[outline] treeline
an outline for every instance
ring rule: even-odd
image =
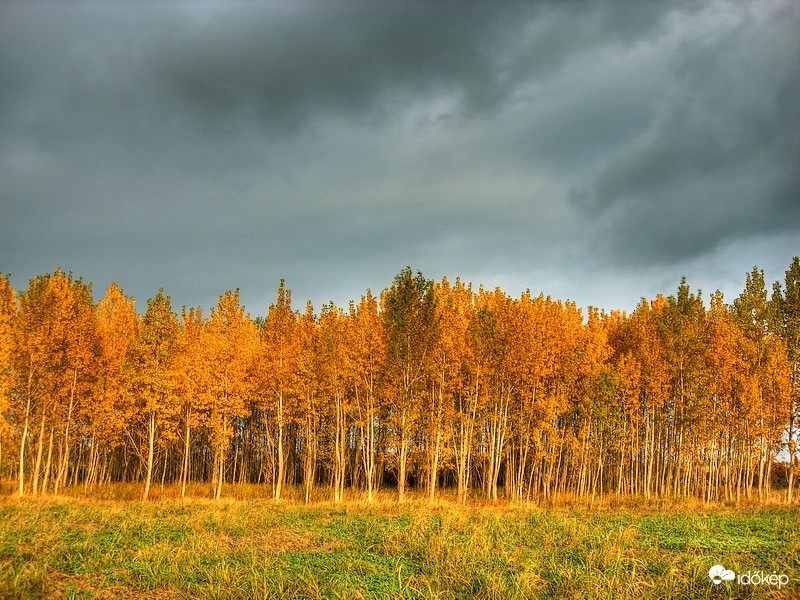
[[[371,502],[378,487],[394,487],[401,502],[408,487],[423,489],[432,501],[442,486],[454,488],[461,503],[472,497],[542,502],[564,495],[588,498],[616,495],[697,497],[709,502],[770,497],[776,456],[784,456],[789,502],[796,485],[800,379],[800,263],[797,257],[769,294],[759,268],[748,274],[743,292],[729,305],[718,291],[708,304],[682,280],[676,295],[641,301],[632,314],[579,309],[574,303],[524,293],[518,298],[457,282],[435,282],[405,268],[378,297],[368,293],[345,308],[328,304],[317,315],[310,303],[298,312],[283,281],[265,317],[250,318],[235,292],[226,292],[207,316],[198,307],[175,313],[163,290],[149,300],[143,317],[116,284],[95,304],[90,284],[61,271],[37,277],[18,296],[5,276],[0,276],[0,477],[13,482],[20,495],[57,493],[66,486],[90,487],[116,482],[141,482],[145,499],[155,483],[179,484],[183,495],[189,482],[210,482],[217,499],[225,484],[260,483],[269,497],[280,498],[286,485],[303,487],[307,503],[318,486],[338,502],[348,487]]]

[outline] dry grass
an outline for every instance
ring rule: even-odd
[[[322,502],[305,508],[296,489],[281,503],[263,499],[264,488],[240,488],[241,499],[176,499],[168,487],[161,499],[139,502],[140,487],[114,486],[85,499],[79,489],[59,498],[0,498],[0,591],[3,598],[445,598],[721,598],[800,597],[800,516],[796,510],[778,506],[735,508],[676,503],[587,506],[574,503],[548,508],[476,503],[462,508],[446,496],[430,507],[421,495],[400,506],[390,492],[382,492],[372,505],[355,496],[342,504]],[[791,575],[791,585],[780,591],[769,586],[713,585],[707,575],[710,566],[719,563],[738,572],[754,569]]]

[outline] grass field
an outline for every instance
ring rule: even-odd
[[[354,501],[339,505],[321,503],[307,507],[291,502],[277,504],[266,500],[246,499],[219,501],[165,498],[143,503],[117,491],[117,497],[18,499],[10,495],[0,496],[0,598],[631,598],[800,598],[800,511],[777,506],[740,508],[662,507],[529,508],[483,505],[460,508],[446,501],[432,507],[413,501],[400,506],[387,500],[371,506]],[[786,585],[744,585],[735,581],[713,586],[707,572],[716,563],[738,573],[787,574],[792,580]]]

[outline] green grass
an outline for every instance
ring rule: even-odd
[[[253,499],[220,501],[163,499],[152,501],[66,498],[46,499],[0,497],[0,598],[499,598],[799,598],[800,590],[800,515],[796,509],[767,507],[700,509],[691,506],[657,510],[642,508],[536,508],[439,505],[349,502],[343,505],[321,504],[310,506]],[[732,583],[714,587],[706,573],[716,563],[738,572],[759,571],[789,575],[793,581],[779,592],[774,585],[748,586]]]

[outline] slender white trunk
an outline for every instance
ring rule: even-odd
[[[406,413],[404,409],[401,414],[400,443],[400,449],[398,475],[398,502],[402,503],[404,501],[406,477],[406,470],[409,445],[406,434]]]
[[[77,378],[77,368],[73,372],[73,380],[70,395],[70,400],[67,419],[65,427],[64,444],[64,450],[61,462],[55,482],[54,487],[54,494],[57,494],[63,478],[66,487],[67,472],[69,461],[69,451],[70,453],[69,440],[70,428],[74,405],[74,400]]]
[[[190,425],[191,407],[187,403],[185,413],[184,449],[181,478],[181,498],[184,498],[188,479],[189,460],[190,440]]]
[[[149,414],[148,427],[148,455],[146,476],[145,485],[143,496],[144,501],[148,499],[151,485],[153,464],[155,429],[155,412],[151,411]]]
[[[279,500],[281,496],[283,479],[284,479],[283,435],[284,426],[283,417],[283,393],[281,389],[278,393],[278,428],[277,451],[277,474],[275,484],[274,499]]]
[[[36,459],[33,478],[33,494],[34,496],[38,494],[38,487],[44,442],[43,442],[45,427],[46,414],[43,409],[42,415]]]
[[[27,397],[23,431],[20,445],[19,466],[19,484],[18,495],[21,497],[24,493],[24,463],[25,447],[29,430],[29,422],[31,406],[32,394],[33,364],[33,359],[31,356],[29,367],[29,372],[27,384]]]
[[[47,457],[44,472],[44,476],[41,493],[46,494],[51,467],[52,461],[52,454],[54,438],[54,429],[51,425],[48,446]]]

